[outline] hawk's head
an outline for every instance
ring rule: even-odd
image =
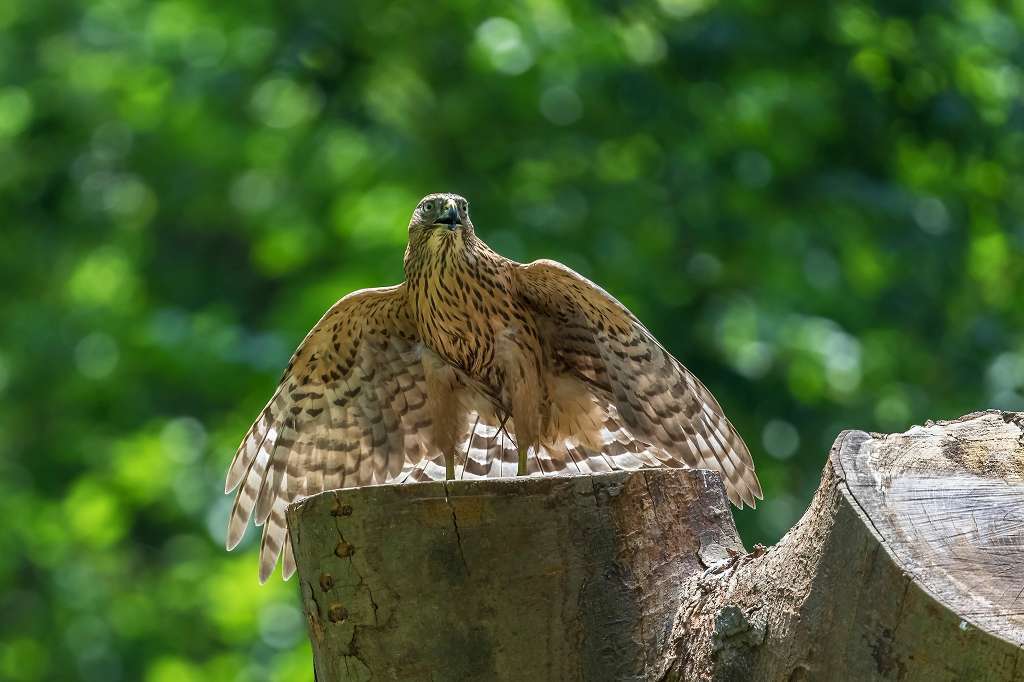
[[[421,200],[413,213],[409,226],[410,240],[417,238],[425,238],[430,240],[454,238],[472,233],[473,229],[468,210],[468,201],[459,195],[447,193],[436,193],[428,195]]]

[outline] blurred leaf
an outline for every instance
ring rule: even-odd
[[[736,518],[747,543],[775,541],[802,512],[819,479],[828,447],[842,427],[886,431],[989,407],[1024,409],[1024,133],[1023,5],[974,0],[953,5],[856,0],[811,4],[662,0],[629,4],[526,1],[495,14],[476,4],[277,3],[186,0],[35,3],[0,2],[0,395],[0,510],[14,531],[0,538],[0,679],[309,680],[311,662],[294,581],[257,585],[254,529],[236,554],[224,553],[224,470],[245,429],[269,395],[291,350],[331,303],[353,290],[400,281],[409,215],[421,195],[445,189],[467,195],[480,238],[515,259],[556,258],[579,270],[618,296],[712,389],[752,449],[767,500]]]

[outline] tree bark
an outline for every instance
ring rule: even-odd
[[[453,481],[330,491],[295,504],[287,513],[319,680],[929,680],[1015,680],[1024,674],[1024,414],[985,412],[888,436],[847,430],[836,439],[819,488],[804,516],[776,546],[745,552],[737,535],[719,477],[712,472],[662,469],[578,477]]]

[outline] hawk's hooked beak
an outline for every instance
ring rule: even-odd
[[[435,224],[442,224],[447,226],[449,230],[454,231],[457,227],[462,225],[462,223],[457,206],[454,202],[450,202],[446,211],[439,216]]]

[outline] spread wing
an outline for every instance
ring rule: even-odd
[[[520,266],[516,271],[518,293],[532,309],[555,362],[587,383],[598,401],[606,401],[605,412],[618,421],[618,450],[622,450],[623,433],[639,452],[645,444],[656,446],[655,454],[663,463],[716,470],[723,475],[730,500],[737,506],[754,506],[755,498],[762,499],[762,492],[747,447],[707,388],[660,344],[629,310],[598,286],[558,262],[543,260]]]
[[[421,356],[423,351],[405,303],[405,284],[393,287],[360,291],[345,297],[329,309],[296,350],[275,393],[246,434],[227,472],[225,493],[238,488],[228,525],[227,546],[230,550],[239,543],[251,517],[264,526],[260,549],[260,581],[266,581],[283,551],[285,579],[296,570],[285,525],[285,509],[292,501],[325,490],[390,481],[422,473],[430,458],[426,457],[430,422]]]

